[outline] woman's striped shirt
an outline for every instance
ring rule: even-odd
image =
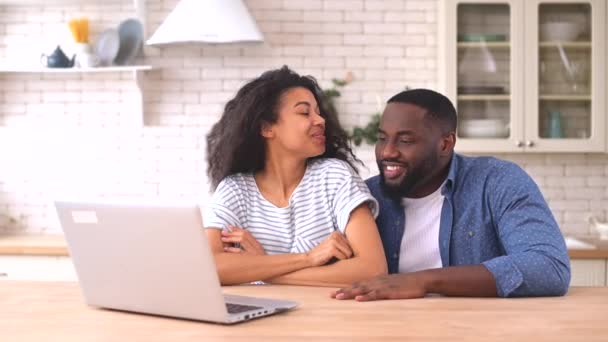
[[[337,230],[344,233],[349,219],[350,213],[362,203],[368,203],[375,218],[378,211],[378,205],[363,181],[346,162],[336,159],[316,159],[309,161],[303,178],[292,194],[287,207],[279,208],[268,201],[261,195],[252,173],[241,173],[230,176],[221,181],[212,197],[212,203],[206,209],[203,216],[204,224],[206,228],[224,229],[229,225],[241,227],[248,230],[263,246],[267,254],[302,253],[309,251],[323,241],[333,232]]]

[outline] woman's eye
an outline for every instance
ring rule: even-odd
[[[309,115],[309,112],[300,112],[297,114],[304,115]]]

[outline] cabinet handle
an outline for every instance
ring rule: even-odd
[[[528,147],[532,147],[534,146],[534,142],[530,140],[528,140],[525,142],[525,146]]]
[[[520,140],[516,140],[515,142],[515,146],[517,147],[521,147],[523,146],[523,142]]]

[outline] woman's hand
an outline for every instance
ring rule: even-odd
[[[229,226],[229,230],[222,230],[221,235],[221,239],[224,244],[234,244],[233,247],[224,245],[224,251],[230,253],[235,253],[249,255],[266,255],[265,251],[262,246],[249,231],[235,226]]]
[[[324,241],[306,254],[313,266],[321,266],[326,264],[334,257],[340,260],[348,259],[353,256],[353,252],[347,240],[344,235],[337,231],[335,231]]]

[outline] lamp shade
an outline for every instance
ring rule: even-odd
[[[181,0],[176,7],[161,24],[146,43],[150,45],[195,42],[204,43],[262,42],[263,36],[242,0]]]

